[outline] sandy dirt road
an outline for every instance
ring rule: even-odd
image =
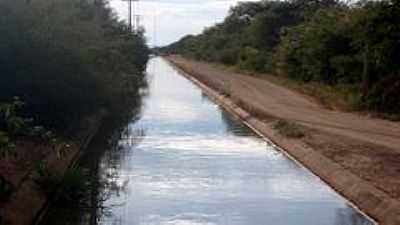
[[[173,61],[179,65],[189,68],[206,79],[217,83],[218,86],[228,89],[231,96],[252,105],[257,108],[272,116],[296,122],[300,124],[332,133],[337,134],[388,147],[400,151],[400,123],[374,118],[369,118],[363,115],[329,110],[309,98],[298,93],[272,83],[266,80],[239,74],[223,71],[208,64],[186,60],[180,57],[173,57]]]
[[[350,171],[396,199],[400,199],[400,123],[369,117],[355,113],[340,112],[327,109],[312,98],[272,83],[267,80],[226,71],[213,65],[185,59],[179,56],[168,56],[167,59],[181,69],[195,77],[210,87],[218,91],[229,95],[231,99],[244,104],[258,115],[292,121],[305,127],[307,134],[303,141],[307,145],[319,151],[327,157],[338,163]]]

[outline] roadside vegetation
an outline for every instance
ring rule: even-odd
[[[303,138],[305,135],[301,127],[297,124],[293,122],[289,122],[285,120],[277,120],[274,125],[274,129],[278,131],[279,133],[280,134],[289,138],[293,138],[297,139],[299,138]]]
[[[185,37],[179,41],[158,50],[170,54],[179,54],[198,60],[220,63],[256,74],[270,74],[283,79],[277,79],[282,83],[285,79],[293,82],[285,82],[309,94],[323,96],[323,100],[337,102],[341,109],[366,110],[390,115],[400,113],[400,102],[398,98],[400,91],[400,16],[400,2],[395,0],[368,1],[308,0],[300,0],[274,1],[244,2],[232,8],[223,22],[204,30],[202,34],[196,36],[190,35]]]
[[[74,141],[86,126],[87,119],[96,113],[105,111],[114,114],[128,105],[135,104],[132,98],[136,98],[144,84],[144,73],[149,53],[142,30],[133,33],[129,31],[128,26],[117,18],[114,12],[110,9],[106,0],[1,0],[0,8],[0,116],[0,198],[3,199],[10,194],[13,184],[18,182],[19,176],[11,173],[20,173],[36,164],[47,163],[40,161],[48,155],[57,154],[61,159],[63,152],[51,151],[70,147],[67,141]],[[60,180],[49,175],[46,180],[59,184]],[[44,176],[38,169],[38,175]],[[40,151],[36,149],[41,144]],[[73,174],[72,178],[79,176]]]

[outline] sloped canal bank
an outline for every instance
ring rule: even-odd
[[[205,96],[200,89],[182,76],[162,59],[156,57],[148,65],[148,95],[144,98],[141,113],[111,135],[98,137],[91,146],[92,151],[105,152],[98,157],[88,156],[81,166],[89,167],[99,182],[97,189],[92,191],[91,205],[97,206],[90,209],[52,209],[43,224],[102,224],[157,225],[161,224],[188,225],[255,225],[260,224],[283,225],[367,225],[374,224],[348,204],[346,200],[309,172],[296,164],[256,135],[251,130],[222,110]],[[66,213],[66,210],[76,213]],[[106,137],[111,141],[105,142]]]

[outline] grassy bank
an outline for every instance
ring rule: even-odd
[[[278,85],[283,86],[295,91],[314,98],[321,104],[330,109],[336,110],[347,111],[362,111],[361,95],[360,94],[358,85],[335,85],[337,86],[328,85],[318,82],[306,82],[290,79],[284,76],[277,76],[267,73],[262,73],[250,70],[246,70],[241,68],[237,66],[230,66],[218,63],[211,63],[214,67],[235,73],[245,74],[259,78],[267,80]],[[389,114],[381,114],[381,116],[387,116],[388,119],[392,116]],[[397,119],[394,115],[392,119]]]

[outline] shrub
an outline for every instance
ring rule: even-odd
[[[259,72],[264,71],[266,67],[266,61],[264,57],[265,55],[260,51],[254,48],[247,47],[241,51],[239,58],[239,67],[246,70],[258,71]]]
[[[376,111],[384,111],[388,113],[400,113],[400,102],[399,98],[400,94],[400,82],[399,75],[393,75],[385,78],[380,81],[376,84],[374,86],[365,98],[366,98],[366,103],[368,108],[374,109]]]
[[[274,129],[278,130],[279,133],[284,136],[291,138],[301,138],[305,136],[304,132],[303,131],[300,127],[300,126],[294,123],[291,123],[285,120],[280,120],[276,122],[274,126]]]
[[[40,190],[50,197],[55,196],[58,202],[62,203],[64,205],[69,205],[76,204],[74,205],[85,204],[87,193],[86,191],[89,189],[90,181],[88,174],[84,171],[80,169],[72,169],[66,172],[63,177],[56,174],[52,174],[44,164],[40,164],[38,168],[38,174],[40,176],[36,180],[37,185],[39,186]]]

